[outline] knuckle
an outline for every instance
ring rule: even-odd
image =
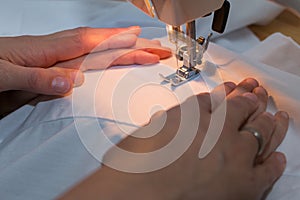
[[[275,124],[275,116],[268,112],[263,112],[264,119],[267,123],[268,122],[272,124]]]
[[[227,100],[227,104],[232,107],[241,106],[243,102],[242,102],[240,98],[239,99],[237,95],[236,97],[231,98]]]
[[[213,109],[211,107],[211,97],[210,93],[206,92],[205,93],[201,93],[201,94],[197,96],[198,101],[201,107],[205,108],[205,109],[209,110]]]
[[[44,44],[43,41],[38,40],[33,36],[26,36],[22,38],[22,39],[25,44],[23,48],[24,48],[23,52],[27,53],[20,56],[19,56],[21,60],[20,59],[20,64],[30,67],[37,67],[35,66],[42,67],[46,67],[50,66],[55,63],[55,57],[51,54],[51,50],[55,48],[44,48]]]
[[[237,86],[237,89],[241,91],[248,91],[249,92],[253,90],[254,88],[255,87],[251,84],[246,82],[243,82]]]
[[[83,54],[85,51],[84,44],[85,44],[87,40],[86,37],[87,39],[86,35],[87,37],[87,32],[89,28],[85,27],[80,27],[72,30],[74,34],[72,39],[74,44],[74,48],[79,51]]]
[[[275,122],[272,117],[268,114],[264,113],[261,114],[263,115],[261,115],[253,121],[250,125],[252,127],[262,133],[262,136],[265,141],[268,141],[272,134],[274,130],[275,126]]]
[[[251,109],[252,107],[254,108],[255,106],[251,100],[246,97],[242,96],[236,96],[232,98],[227,101],[228,105],[234,108],[238,109],[249,108]]]
[[[46,40],[42,40],[37,36],[18,36],[20,37],[16,37],[17,47],[13,53],[12,51],[12,56],[9,60],[15,64],[22,65],[28,67],[46,67],[50,66],[55,63],[55,58],[52,54],[51,52],[56,51],[53,49],[55,49],[53,45]]]
[[[55,56],[53,56],[50,52],[49,54],[48,49],[41,49],[39,52],[39,56],[38,54],[39,59],[32,58],[35,60],[39,60],[40,61],[35,63],[37,63],[37,66],[42,67],[47,67],[52,65],[55,64],[56,60]],[[33,62],[34,64],[34,61]]]
[[[254,112],[257,108],[259,106],[248,98],[244,96],[235,96],[235,97],[227,99],[227,107],[228,111],[227,114],[230,115],[234,112],[237,112],[240,117],[245,120],[249,118]],[[230,116],[229,118],[231,118]]]
[[[247,84],[243,84],[239,86],[238,86],[240,90],[245,91],[252,91],[253,87],[251,85]]]
[[[275,126],[275,120],[274,120],[270,117],[267,115],[263,114],[264,117],[261,118],[261,120],[258,120],[258,124],[261,128],[262,126],[263,131],[268,132],[272,132],[274,130]]]
[[[40,84],[42,80],[41,79],[42,76],[41,71],[37,70],[32,70],[27,80],[27,83],[28,89],[35,90],[39,88],[39,84]]]
[[[7,61],[0,60],[0,92],[4,91],[11,88],[7,87],[6,83],[10,81],[6,81],[9,80],[10,75],[9,70],[8,70],[6,65],[8,64],[4,62],[6,62]]]
[[[39,49],[40,49],[36,44],[34,41],[33,37],[29,36],[24,36],[22,39],[24,43],[28,45],[25,45],[26,49],[26,59],[22,59],[22,56],[21,57],[22,60],[21,63],[22,64],[29,67],[33,66],[33,64],[34,62],[36,66],[39,66],[41,64],[37,61],[35,62],[33,61],[38,60],[40,59],[36,59],[36,55],[38,51],[40,53],[42,57],[41,59],[45,59],[44,58],[43,54],[44,55]]]
[[[80,36],[81,37],[85,36],[85,35],[87,31],[88,27],[80,27],[73,29],[73,31],[75,34]]]
[[[201,103],[202,102],[206,103],[210,103],[211,97],[210,93],[206,92],[204,93],[202,93],[197,96],[198,101]]]

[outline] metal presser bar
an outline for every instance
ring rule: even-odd
[[[167,25],[168,36],[170,41],[176,45],[176,56],[178,60],[183,61],[183,65],[177,69],[176,73],[170,75],[166,77],[161,74],[160,75],[165,81],[169,82],[173,85],[176,86],[196,77],[200,74],[200,69],[196,67],[202,64],[203,54],[207,50],[212,33],[206,37],[202,37],[196,38],[196,25],[195,20],[198,18],[205,17],[214,13],[212,28],[215,32],[223,33],[225,29],[230,8],[230,3],[226,0],[128,0],[149,15],[157,18]],[[183,29],[185,24],[185,32]]]

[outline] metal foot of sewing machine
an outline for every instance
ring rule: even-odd
[[[221,33],[223,33],[225,29],[230,8],[230,3],[226,0],[128,0],[149,15],[153,17],[156,17],[161,21],[167,24],[168,39],[176,45],[176,57],[178,60],[183,61],[183,65],[177,69],[176,73],[166,76],[160,74],[163,80],[170,83],[175,86],[179,85],[198,76],[201,71],[197,66],[201,65],[203,61],[203,55],[208,47],[212,33],[207,37],[196,37],[196,24],[195,19],[211,15],[214,11],[214,15],[212,25],[212,30]]]

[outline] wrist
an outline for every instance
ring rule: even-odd
[[[60,200],[86,199],[95,200],[100,198],[107,200],[117,200],[121,199],[128,200],[138,200],[142,199],[147,200],[166,200],[170,199],[163,196],[165,196],[153,182],[154,181],[149,180],[142,174],[138,174],[126,173],[115,170],[105,166],[103,167],[75,187],[70,191],[63,195]]]
[[[117,200],[121,199],[128,200],[141,200],[139,199],[148,200],[169,200],[164,193],[164,191],[159,190],[162,188],[157,184],[149,177],[145,174],[137,173],[136,174],[132,173],[127,173],[118,171],[105,166],[100,170],[101,176],[98,180],[104,179],[105,188],[109,188],[108,190],[102,191],[106,198],[103,199]]]

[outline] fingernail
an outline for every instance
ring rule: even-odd
[[[259,85],[257,81],[255,79],[249,78],[245,80],[247,81],[246,82],[250,84],[254,87],[257,87]]]
[[[287,112],[283,111],[281,111],[280,114],[281,116],[287,119],[289,118],[289,116]]]
[[[228,87],[232,88],[232,89],[236,87],[236,84],[232,82],[225,82],[224,84]]]
[[[279,162],[284,165],[286,164],[286,160],[285,156],[281,154],[277,154],[276,157]]]
[[[260,86],[256,88],[255,91],[257,93],[268,95],[267,91],[261,86]]]
[[[247,97],[249,99],[254,102],[257,102],[258,99],[256,95],[252,93],[244,93],[243,96]]]
[[[84,81],[84,76],[82,72],[78,71],[79,72],[72,72],[71,77],[72,75],[72,80],[75,88],[76,87],[77,87],[82,85]]]
[[[63,77],[55,77],[57,78],[53,79],[52,84],[52,88],[58,93],[65,93],[69,91],[71,86],[69,80]]]

